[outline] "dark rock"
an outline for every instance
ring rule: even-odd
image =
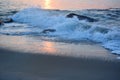
[[[41,32],[43,33],[53,32],[57,31],[54,29],[46,29]]]
[[[68,14],[66,17],[69,18],[73,18],[75,16],[80,20],[87,20],[89,22],[96,22],[97,20],[93,18],[82,15],[80,15],[73,13]]]
[[[11,11],[11,13],[15,13],[14,14],[18,12],[19,11]]]
[[[0,20],[0,25],[3,25],[4,24],[3,21]]]
[[[0,25],[3,25],[5,23],[9,23],[13,22],[13,19],[9,18],[3,18],[5,19],[0,19]]]
[[[5,18],[7,19],[3,19],[4,24],[5,23],[9,23],[13,22],[13,19],[11,18]]]

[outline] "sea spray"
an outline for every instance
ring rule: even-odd
[[[69,40],[76,41],[84,40],[84,39],[100,43],[103,46],[108,49],[112,51],[112,53],[119,54],[120,54],[120,23],[119,25],[120,16],[118,15],[117,15],[117,11],[120,11],[120,9],[99,10],[90,10],[76,11],[72,11],[73,14],[73,12],[77,14],[81,14],[85,16],[90,16],[90,17],[98,19],[98,22],[94,22],[92,23],[88,22],[85,20],[80,20],[76,17],[70,18],[66,18],[66,15],[70,13],[71,13],[71,11],[63,11],[57,10],[59,11],[53,10],[46,10],[33,7],[35,8],[28,8],[21,11],[11,16],[12,19],[19,24],[25,24],[24,27],[15,28],[13,32],[12,31],[13,28],[12,27],[11,23],[7,24],[8,28],[5,29],[6,25],[4,25],[1,29],[0,33],[3,34],[20,35],[35,35],[46,36],[44,35],[51,36],[56,36],[56,38],[62,41],[63,40]],[[53,29],[57,30],[55,32],[45,33],[46,34],[42,33],[41,32],[46,29]],[[115,19],[115,15],[118,16]],[[18,30],[20,30],[19,34],[18,31]],[[114,13],[114,16],[110,16],[113,15]]]

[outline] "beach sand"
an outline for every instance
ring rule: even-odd
[[[98,44],[88,41],[79,41],[81,42],[73,41],[65,41],[61,42],[63,41],[48,40],[44,39],[48,37],[29,36],[14,36],[0,35],[0,48],[1,48],[14,51],[19,52],[31,53],[36,54],[44,54],[60,56],[76,57],[79,58],[94,58],[106,60],[115,60],[120,56],[115,55],[110,53],[110,51],[104,48]]]
[[[118,61],[108,61],[97,59],[88,59],[80,58],[64,57],[48,55],[36,54],[24,53],[18,52],[2,49],[0,49],[0,80],[120,80],[120,62]]]
[[[119,77],[120,71],[120,61],[117,59],[115,59],[119,56],[109,53],[109,51],[98,45],[92,43],[86,42],[85,43],[83,42],[79,44],[68,43],[51,41],[46,41],[41,39],[41,37],[34,37],[16,36],[0,36],[0,80],[120,80],[120,75]]]

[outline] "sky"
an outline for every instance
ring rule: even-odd
[[[34,6],[41,6],[42,8],[49,9],[88,9],[95,8],[99,9],[108,8],[120,8],[120,0],[9,0],[13,2],[19,3],[19,2],[28,4]]]

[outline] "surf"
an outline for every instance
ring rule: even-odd
[[[32,8],[27,8],[20,11],[11,16],[8,16],[15,22],[13,23],[8,23],[4,25],[0,28],[1,29],[0,34],[19,35],[23,36],[21,35],[45,36],[56,37],[53,39],[59,39],[59,41],[68,40],[76,41],[87,40],[99,43],[100,44],[105,48],[109,49],[112,52],[110,53],[120,54],[120,25],[119,23],[120,17],[118,14],[119,11],[120,13],[120,9],[116,9],[96,10],[93,9],[89,10],[78,10],[74,11],[64,10],[50,10],[42,9],[35,7],[30,7]],[[65,17],[71,13],[75,13],[73,14],[81,15],[87,17],[88,17],[99,20],[96,22],[90,22],[85,19],[78,19],[77,15],[71,18],[69,18]],[[19,28],[14,28],[14,32],[12,29],[13,29],[13,25],[19,26]],[[41,33],[45,31],[47,32],[43,33]],[[116,17],[117,15],[117,19]],[[22,24],[22,28],[21,26]]]

